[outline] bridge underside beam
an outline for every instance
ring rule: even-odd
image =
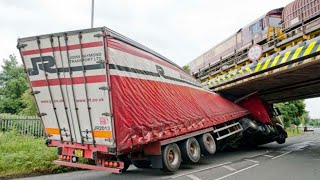
[[[244,96],[253,92],[258,92],[261,98],[262,98],[268,102],[272,103],[288,101],[292,100],[309,98],[316,97],[320,97],[320,56],[316,56],[311,62],[301,65],[285,70],[274,73],[267,74],[258,78],[253,79],[240,84],[236,85],[223,89],[218,92],[227,97],[231,99],[235,99]]]

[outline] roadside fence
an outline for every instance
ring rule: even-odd
[[[30,116],[10,115],[6,115],[8,114],[2,115],[0,113],[0,131],[7,131],[13,129],[17,130],[19,132],[24,135],[29,135],[37,137],[45,137],[45,134],[43,126],[40,118],[36,116]]]

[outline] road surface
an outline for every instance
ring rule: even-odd
[[[151,179],[158,179],[162,180],[166,179],[173,180],[245,180],[253,179],[266,180],[274,179],[289,180],[301,179],[310,180],[320,180],[320,129],[316,129],[315,132],[308,132],[298,136],[287,139],[287,143],[281,145],[274,143],[272,143],[262,146],[255,150],[251,150],[230,152],[223,152],[207,157],[202,157],[201,162],[195,165],[183,165],[177,173],[171,174],[165,174],[159,170],[151,169],[138,169],[133,166],[129,168],[128,172],[121,174],[111,174],[106,172],[92,171],[88,170],[68,173],[25,178],[25,179],[48,180],[64,179],[73,180],[83,179],[102,180],[119,180],[128,179],[132,180]]]

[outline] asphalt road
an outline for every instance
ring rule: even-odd
[[[67,173],[26,178],[24,179],[41,180],[46,179],[51,180],[60,179],[58,180],[66,179],[70,180],[87,179],[94,179],[115,180],[128,179],[132,180],[151,179],[192,180],[246,180],[251,179],[268,180],[272,179],[291,180],[299,179],[310,180],[320,180],[320,129],[316,129],[315,132],[308,132],[298,136],[289,138],[285,144],[281,145],[274,143],[272,143],[262,146],[255,150],[244,150],[232,152],[221,152],[211,156],[202,157],[200,163],[193,165],[183,165],[177,173],[171,174],[165,174],[159,170],[151,169],[138,169],[132,166],[125,174],[112,174],[104,172],[94,171],[82,171]]]

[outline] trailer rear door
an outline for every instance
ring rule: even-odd
[[[106,70],[104,37],[98,35],[103,33],[101,29],[92,29],[84,31],[55,34],[28,38],[19,39],[18,46],[25,67],[29,78],[31,87],[47,134],[49,139],[55,140],[72,142],[84,144],[93,144],[106,145],[110,147],[115,147],[113,123],[111,119],[111,112],[109,94],[108,75]]]

